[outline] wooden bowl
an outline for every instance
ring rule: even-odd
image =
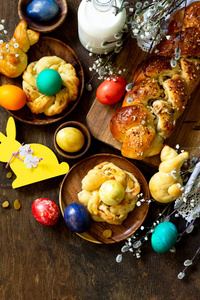
[[[91,143],[91,135],[87,127],[81,123],[76,121],[69,121],[60,125],[55,132],[54,137],[54,146],[58,153],[67,159],[77,159],[82,157],[86,154],[90,147]],[[78,129],[83,133],[85,140],[84,146],[78,151],[73,153],[66,152],[59,147],[56,141],[56,136],[60,129],[64,128],[66,127],[73,127]]]
[[[56,29],[60,26],[62,25],[66,18],[67,14],[67,4],[66,0],[55,0],[57,3],[59,7],[59,11],[55,18],[52,20],[45,22],[40,22],[29,17],[26,11],[27,7],[32,0],[19,0],[18,5],[18,14],[20,18],[20,19],[24,19],[27,21],[28,25],[29,28],[34,30],[38,32],[44,33],[48,33]]]
[[[79,202],[78,198],[78,194],[82,189],[82,180],[88,172],[90,170],[100,163],[105,162],[109,162],[113,163],[120,168],[133,174],[137,179],[141,187],[141,192],[143,193],[143,197],[147,200],[151,199],[148,184],[144,176],[136,166],[126,159],[120,156],[115,155],[111,154],[98,154],[93,156],[85,158],[72,167],[66,175],[61,185],[60,190],[59,199],[59,203],[62,215],[64,216],[64,212],[66,207],[70,204],[75,202]],[[147,215],[149,209],[149,205],[148,201],[144,201],[146,202],[142,202],[141,206],[135,206],[134,210],[128,214],[127,218],[123,222],[121,225],[112,225],[105,222],[99,222],[91,221],[89,227],[87,231],[81,234],[77,233],[79,236],[88,241],[99,244],[110,244],[121,241],[127,238],[133,234],[141,225],[145,219]],[[109,238],[105,238],[103,235],[104,230],[109,229],[112,231],[112,236]]]
[[[26,104],[22,109],[14,111],[8,110],[9,114],[18,120],[32,125],[47,125],[58,121],[62,119],[72,112],[79,102],[81,98],[84,88],[84,73],[82,65],[77,56],[71,48],[67,45],[61,41],[54,38],[44,36],[40,37],[39,41],[29,49],[28,53],[28,57],[29,63],[36,61],[45,56],[52,56],[54,55],[60,57],[68,63],[72,64],[76,71],[77,76],[80,81],[79,92],[78,96],[76,100],[69,103],[67,108],[61,113],[57,115],[49,116],[44,115],[46,114],[35,114],[31,112],[31,111]],[[0,84],[2,85],[9,84],[18,86],[22,89],[22,76],[15,78],[9,78],[0,73]]]

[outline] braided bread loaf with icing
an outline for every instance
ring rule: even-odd
[[[36,43],[39,40],[40,34],[37,32],[27,28],[27,23],[24,19],[19,22],[16,28],[13,36],[8,43],[5,42],[0,45],[0,73],[1,73],[10,78],[14,78],[20,76],[23,72],[27,66],[28,58],[26,53],[32,45]]]
[[[190,95],[196,88],[200,81],[200,1],[191,3],[186,9],[184,20],[180,37],[180,30],[184,14],[184,9],[180,9],[172,15],[168,27],[168,32],[171,39],[165,39],[155,47],[148,59],[141,63],[136,70],[133,77],[134,85],[131,92],[127,92],[123,101],[122,107],[115,112],[110,121],[110,130],[113,137],[122,144],[121,154],[126,157],[140,160],[157,154],[161,151],[164,142],[171,134],[175,126],[177,120],[184,111],[186,105],[190,99]],[[171,67],[171,58],[174,58],[175,50],[178,45],[178,40],[181,53],[181,55],[175,67]]]

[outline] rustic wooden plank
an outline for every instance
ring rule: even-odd
[[[125,253],[120,264],[116,263],[115,258],[121,251],[124,241],[110,245],[103,244],[99,245],[86,241],[68,229],[62,217],[54,227],[40,225],[34,218],[31,211],[32,202],[39,197],[48,197],[59,205],[59,190],[63,177],[58,177],[13,190],[11,185],[15,175],[9,179],[5,176],[9,170],[5,168],[5,163],[0,163],[0,178],[1,204],[6,200],[10,202],[10,206],[7,210],[0,205],[0,258],[0,300],[79,300],[98,299],[115,300],[137,300],[141,299],[166,300],[199,299],[200,278],[199,273],[200,268],[198,255],[192,267],[187,269],[185,278],[179,282],[177,278],[178,273],[184,269],[183,262],[192,258],[199,246],[199,234],[200,222],[199,218],[195,221],[193,233],[183,236],[181,241],[176,246],[176,253],[171,252],[160,254],[154,252],[151,246],[150,238],[142,245],[141,259],[136,259],[131,252]],[[57,155],[60,162],[64,159],[56,151],[53,144],[53,134],[61,123],[70,120],[75,120],[85,123],[85,118],[95,98],[95,90],[99,82],[96,78],[93,83],[93,92],[85,91],[77,107],[66,118],[55,123],[43,126],[35,126],[16,120],[17,134],[17,140],[28,143],[41,143],[52,149]],[[48,35],[64,42],[72,48],[79,58],[84,68],[86,81],[90,79],[91,73],[87,70],[96,58],[88,56],[88,52],[81,45],[78,40],[77,27],[77,10],[81,0],[67,0],[69,11],[65,22],[60,28]],[[1,18],[5,19],[5,28],[10,38],[19,20],[17,10],[18,0],[1,0],[0,11]],[[197,119],[197,123],[183,123],[182,127],[178,125],[175,135],[177,140],[173,140],[173,146],[180,139],[180,135],[187,136],[186,131],[190,136],[190,141],[193,145],[197,136],[192,137],[191,132],[193,127],[199,125],[199,117],[198,92],[195,96],[195,103],[191,102],[186,112],[192,110],[191,114],[187,115],[186,121]],[[92,144],[88,156],[101,153],[112,153],[119,154],[115,148],[92,138]],[[149,206],[149,212],[144,224],[149,227],[163,209],[163,205],[153,202]],[[5,133],[7,121],[10,115],[4,108],[0,107],[0,132]],[[98,105],[98,110],[93,117],[93,123],[103,118],[102,127],[106,119],[106,113],[101,105]],[[185,228],[185,221],[181,218],[173,218],[180,233]],[[19,199],[23,205],[18,212],[13,207],[14,199]],[[134,61],[134,66],[142,60],[143,53],[139,52],[137,57],[130,56]],[[147,167],[143,173],[147,179],[152,174],[152,169]],[[72,167],[77,161],[71,159],[68,163]]]

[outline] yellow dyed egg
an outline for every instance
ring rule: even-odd
[[[73,127],[65,127],[58,131],[58,132],[56,136],[56,141],[59,147],[63,150],[67,152],[73,153],[78,151],[83,147],[85,140],[83,133],[78,129]]]
[[[100,198],[105,204],[110,205],[116,205],[118,204],[123,200],[124,196],[125,193],[124,188],[121,183],[115,180],[108,180],[102,184],[99,190],[99,194]]]

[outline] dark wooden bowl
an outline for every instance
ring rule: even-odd
[[[84,73],[83,68],[78,58],[72,49],[67,45],[59,40],[49,37],[40,37],[39,42],[31,47],[28,52],[28,57],[29,63],[36,61],[45,56],[51,56],[55,55],[61,58],[67,62],[67,63],[71,63],[76,70],[77,76],[80,81],[79,92],[78,96],[76,100],[69,103],[68,107],[60,114],[52,116],[47,116],[44,114],[33,114],[26,104],[22,109],[14,111],[8,110],[9,114],[20,121],[34,125],[45,125],[56,122],[65,117],[73,110],[79,102],[83,92],[84,88]],[[22,76],[15,78],[9,78],[1,74],[0,75],[0,85],[10,84],[18,86],[22,89]]]
[[[75,121],[69,121],[60,125],[55,132],[54,137],[54,146],[58,153],[67,159],[77,159],[82,157],[86,154],[90,147],[91,143],[91,135],[87,127],[83,124],[79,122]],[[83,133],[85,140],[84,146],[78,151],[74,153],[70,153],[66,152],[59,147],[56,141],[56,136],[59,130],[66,127],[73,127],[78,129]]]
[[[45,22],[40,22],[29,17],[26,11],[27,7],[32,0],[19,0],[18,5],[18,14],[20,18],[21,19],[25,19],[27,22],[28,23],[28,27],[36,31],[43,33],[48,33],[56,29],[60,26],[62,25],[66,18],[67,14],[67,4],[66,0],[55,0],[57,3],[59,7],[59,11],[57,15],[53,20]]]
[[[107,161],[107,162],[111,162],[122,169],[127,171],[133,174],[137,179],[140,184],[143,196],[146,200],[150,200],[150,194],[148,184],[145,179],[143,175],[137,167],[125,158],[116,155],[110,154],[98,154],[84,159],[72,167],[66,175],[61,185],[59,199],[59,203],[62,215],[64,216],[64,212],[66,207],[70,204],[75,202],[79,202],[78,198],[78,194],[82,189],[82,180],[89,170],[90,170],[100,163]],[[145,219],[147,215],[149,208],[149,203],[145,201],[139,206],[135,206],[134,210],[128,214],[127,218],[123,222],[121,225],[112,225],[105,222],[99,222],[91,221],[89,227],[87,231],[81,234],[76,233],[81,237],[91,242],[99,244],[105,243],[106,244],[110,244],[121,241],[132,235],[141,225]],[[103,231],[109,228],[112,232],[112,236],[109,238],[105,238],[103,235]]]

